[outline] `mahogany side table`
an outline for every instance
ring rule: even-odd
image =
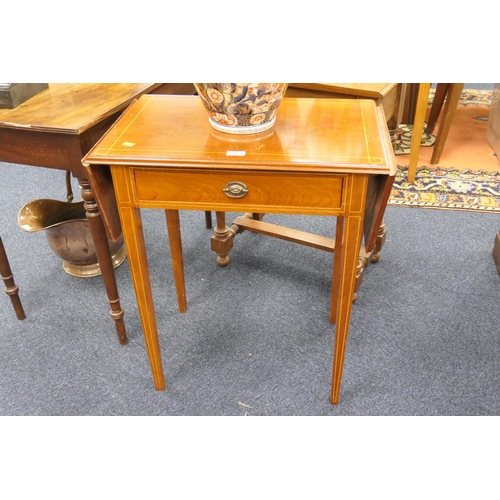
[[[373,246],[396,170],[395,162],[384,114],[371,100],[349,100],[284,98],[278,112],[276,124],[270,131],[252,136],[245,135],[231,136],[212,129],[200,99],[195,96],[161,96],[145,95],[136,101],[83,159],[91,188],[100,208],[106,206],[100,199],[110,181],[107,173],[110,169],[142,325],[156,390],[164,390],[165,384],[140,208],[153,208],[165,210],[179,309],[182,313],[187,309],[179,219],[179,210],[297,214],[337,216],[336,233],[337,247],[334,252],[330,319],[336,323],[332,381],[330,401],[333,405],[338,402],[359,251],[363,238],[368,249]],[[103,216],[111,232],[110,219]]]
[[[126,345],[127,339],[113,267],[110,256],[107,236],[95,203],[89,196],[89,188],[84,169],[81,162],[83,157],[118,117],[128,105],[144,93],[164,91],[171,94],[176,91],[175,84],[146,83],[106,84],[99,83],[85,84],[50,83],[48,88],[13,109],[0,109],[0,161],[69,171],[77,178],[82,189],[82,196],[85,202],[88,219],[109,303],[120,343]],[[189,91],[192,85],[180,84],[182,91]],[[107,214],[119,220],[117,214]]]

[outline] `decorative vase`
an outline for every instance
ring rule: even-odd
[[[219,131],[232,134],[251,134],[258,133],[268,130],[274,125],[276,118],[276,112],[286,91],[287,83],[195,83],[193,84],[209,115],[209,121],[212,127]]]
[[[49,245],[53,252],[63,260],[63,269],[69,274],[76,277],[93,277],[101,274],[93,241],[87,219],[83,201],[75,203],[61,201],[50,199],[36,199],[23,206],[18,215],[18,222],[21,228],[28,232],[44,231]],[[126,252],[122,235],[116,242],[109,242],[110,249],[114,268],[118,267],[126,258]]]

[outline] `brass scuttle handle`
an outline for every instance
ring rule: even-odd
[[[231,181],[226,184],[223,191],[228,197],[235,198],[241,198],[245,196],[248,192],[248,188],[244,183],[237,181]]]

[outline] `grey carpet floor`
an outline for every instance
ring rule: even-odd
[[[6,295],[0,296],[0,415],[267,415],[274,416],[397,415],[498,415],[500,411],[500,335],[500,279],[491,255],[494,238],[500,227],[498,214],[388,207],[385,219],[389,233],[379,262],[368,267],[352,315],[339,405],[329,405],[334,328],[328,320],[332,254],[249,233],[237,236],[228,268],[219,268],[210,247],[210,235],[201,212],[183,212],[181,216],[188,302],[187,314],[178,313],[163,212],[144,210],[144,221],[167,388],[164,392],[155,392],[126,260],[116,273],[130,344],[119,346],[100,278],[80,279],[64,273],[60,259],[49,249],[43,232],[26,233],[17,226],[17,214],[25,202],[38,198],[65,199],[64,172],[0,163],[2,190],[0,205],[1,233],[28,318],[18,322]],[[332,217],[268,216],[267,220],[332,236],[335,222]],[[81,199],[75,180],[76,199]]]

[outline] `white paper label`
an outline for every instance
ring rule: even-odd
[[[246,151],[227,151],[226,154],[226,156],[244,156],[246,155]]]

